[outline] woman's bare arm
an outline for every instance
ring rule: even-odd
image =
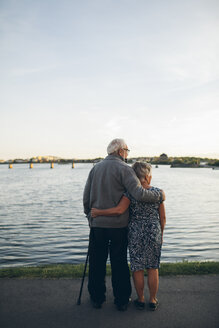
[[[130,204],[130,200],[125,196],[123,196],[120,201],[118,205],[115,207],[107,209],[102,209],[92,208],[91,211],[91,216],[94,218],[98,216],[117,216],[123,214],[128,208]]]
[[[162,238],[162,243],[163,241],[163,233],[165,226],[166,222],[166,218],[165,209],[164,202],[162,202],[159,207],[159,214],[161,226]]]

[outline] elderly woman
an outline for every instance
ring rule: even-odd
[[[159,202],[155,203],[148,203],[135,200],[130,193],[126,192],[117,206],[109,209],[100,209],[92,208],[91,213],[92,217],[103,215],[107,216],[112,216],[124,213],[129,206],[130,217],[129,226],[128,241],[129,248],[131,269],[133,276],[134,283],[138,297],[134,302],[135,306],[140,310],[145,309],[144,290],[144,269],[147,269],[148,277],[148,284],[150,296],[149,303],[150,310],[157,310],[158,302],[156,296],[158,289],[159,281],[158,270],[160,262],[161,250],[163,238],[163,233],[166,221],[164,204]],[[152,177],[151,172],[151,165],[147,163],[137,162],[132,166],[144,189],[158,189],[149,185]]]

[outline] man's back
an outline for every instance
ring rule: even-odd
[[[133,175],[132,169],[117,156],[109,155],[101,162],[95,165],[95,166],[91,171],[88,178],[84,193],[84,208],[87,215],[91,207],[101,208],[103,209],[113,207],[117,205],[126,190],[123,181],[125,176]],[[92,220],[91,226],[94,227],[117,228],[121,228],[127,226],[129,217],[128,210],[123,214],[119,216],[110,217],[100,216]]]

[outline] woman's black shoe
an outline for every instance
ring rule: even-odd
[[[157,299],[156,298],[156,302],[154,303],[150,302],[149,305],[149,307],[151,311],[155,311],[157,308],[159,303]]]
[[[145,307],[145,303],[143,302],[138,301],[138,299],[136,299],[135,301],[134,299],[134,304],[138,310],[143,310]]]

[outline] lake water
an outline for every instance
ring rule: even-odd
[[[85,261],[88,243],[89,230],[86,219],[83,213],[82,198],[85,183],[92,164],[76,164],[73,170],[70,165],[54,165],[54,169],[50,169],[50,164],[34,164],[33,169],[29,169],[28,164],[16,164],[9,170],[7,165],[0,165],[0,267],[43,264],[52,263],[79,263]],[[219,261],[219,171],[205,168],[171,168],[167,166],[160,166],[153,169],[152,185],[162,188],[166,193],[166,207],[167,223],[165,231],[161,262],[173,262],[185,260],[214,260]]]

